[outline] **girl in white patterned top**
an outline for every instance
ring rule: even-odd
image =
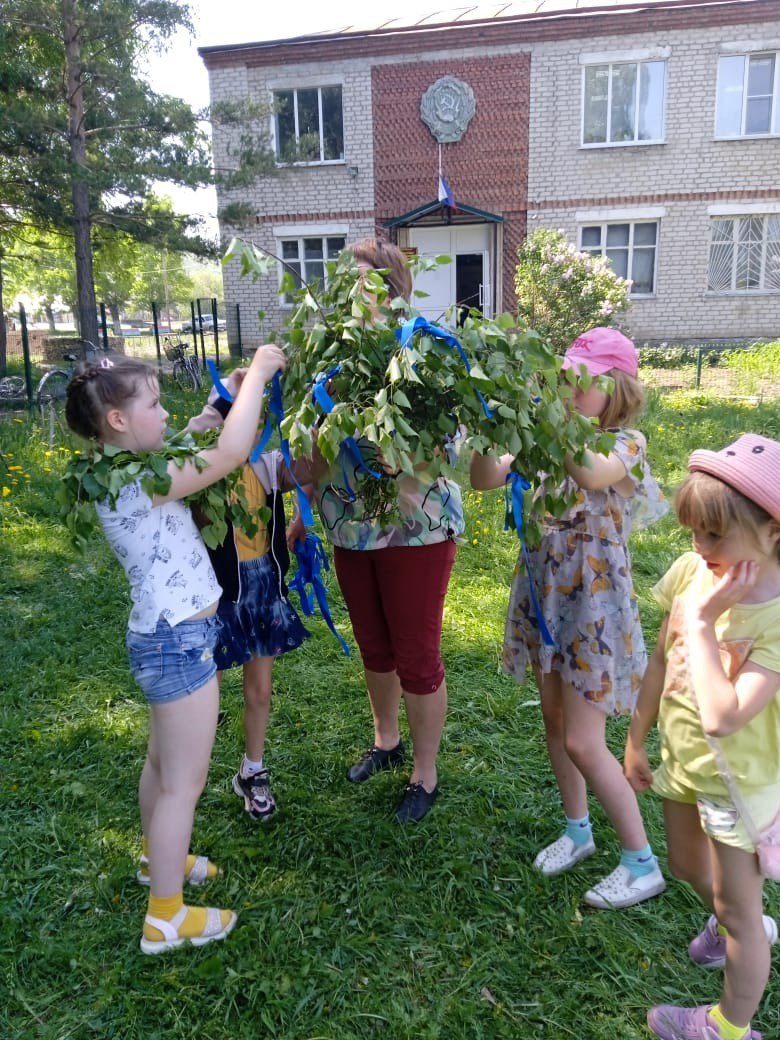
[[[204,857],[188,856],[195,806],[205,784],[217,720],[218,692],[213,655],[216,632],[214,616],[221,591],[189,510],[180,500],[211,485],[244,462],[252,446],[261,412],[264,384],[286,365],[283,353],[271,345],[259,348],[249,369],[234,375],[234,390],[241,390],[217,444],[180,465],[168,462],[169,487],[166,494],[150,496],[142,486],[142,472],[119,492],[114,508],[104,499],[96,507],[107,538],[129,577],[133,606],[126,635],[132,672],[151,705],[148,751],[138,788],[145,848],[139,880],[151,888],[141,943],[143,953],[156,953],[190,943],[197,945],[224,938],[235,925],[236,915],[230,910],[184,906],[182,892],[184,879],[198,885],[219,873]],[[156,370],[133,358],[115,357],[84,366],[69,384],[66,415],[71,430],[97,445],[110,445],[131,453],[154,453],[163,449],[168,416],[160,401]]]

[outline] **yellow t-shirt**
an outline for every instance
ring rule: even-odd
[[[234,535],[237,552],[240,561],[246,561],[256,559],[267,554],[269,550],[269,542],[267,525],[257,520],[259,510],[267,505],[267,494],[262,484],[250,465],[246,464],[242,471],[241,481],[250,514],[254,516],[258,524],[258,529],[253,537],[238,528],[234,528]]]
[[[654,597],[669,614],[666,647],[666,669],[664,687],[659,709],[662,760],[673,779],[704,794],[723,796],[726,792],[703,731],[696,706],[690,694],[690,678],[686,661],[685,602],[698,599],[713,586],[716,580],[697,553],[689,552],[680,557],[653,589]],[[760,604],[737,604],[719,617],[715,627],[722,662],[729,678],[733,679],[747,660],[780,674],[780,597]],[[719,739],[725,757],[738,785],[747,789],[758,788],[780,781],[780,697],[779,693],[765,708],[736,733]],[[696,690],[699,699],[706,697],[706,691]]]

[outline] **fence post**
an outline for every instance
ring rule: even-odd
[[[25,383],[28,407],[32,412],[33,402],[32,376],[29,341],[26,313],[24,305],[20,303],[19,308],[25,379]]]
[[[103,342],[103,349],[105,353],[108,353],[109,348],[108,341],[106,308],[104,302],[100,302],[99,306],[100,310],[100,330]]]
[[[240,303],[235,303],[236,317],[237,342],[238,348],[238,356],[243,359],[243,350],[240,315]]]
[[[155,341],[158,368],[162,371],[162,361],[160,341],[159,330],[159,315],[157,301],[151,301],[151,307],[153,319],[153,330]]]
[[[211,306],[213,326],[213,333],[215,354],[217,370],[220,366],[219,350],[218,329],[217,299],[215,298],[211,298]]]
[[[700,390],[701,382],[702,365],[704,346],[699,345],[697,353],[697,359],[695,383],[695,388]]]

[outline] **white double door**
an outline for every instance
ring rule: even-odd
[[[490,271],[490,238],[491,226],[486,224],[425,228],[408,228],[408,246],[415,248],[419,255],[429,258],[445,255],[451,257],[452,263],[439,266],[433,271],[420,273],[415,277],[414,288],[428,294],[424,297],[413,297],[413,305],[430,321],[442,321],[447,310],[454,307],[448,323],[455,325],[460,308],[476,308],[488,317],[492,316],[492,293]]]

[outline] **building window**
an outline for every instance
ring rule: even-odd
[[[714,219],[711,225],[708,290],[717,293],[740,292],[780,292],[780,214],[774,215],[754,215]]]
[[[724,56],[719,59],[717,96],[716,136],[726,138],[780,134],[780,51],[747,55]]]
[[[664,96],[666,63],[662,61],[645,61],[585,65],[583,72],[583,106],[582,145],[658,143],[664,140]]]
[[[309,88],[299,88],[274,92],[274,102],[277,158],[284,163],[319,163],[344,161],[344,145],[342,99],[342,89],[340,85]]]
[[[596,255],[602,255],[609,259],[615,274],[631,282],[630,296],[646,296],[655,293],[655,278],[658,232],[658,221],[587,224],[581,227],[581,250]]]
[[[280,272],[288,271],[292,276],[297,290],[305,283],[316,291],[317,284],[327,284],[326,261],[335,260],[344,248],[346,240],[344,236],[324,236],[281,239],[281,255],[284,262]],[[284,293],[283,302],[289,306],[293,303],[293,293]]]

